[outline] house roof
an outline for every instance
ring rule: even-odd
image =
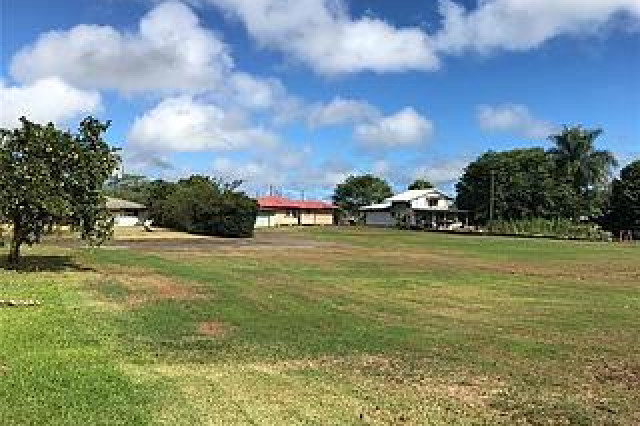
[[[264,197],[259,197],[257,201],[260,208],[269,209],[283,208],[290,209],[308,209],[312,210],[317,209],[317,210],[332,209],[337,208],[330,203],[319,201],[307,201],[291,200],[284,197],[276,196],[266,196]]]
[[[360,208],[361,211],[384,210],[391,208],[394,202],[410,202],[419,198],[425,197],[426,198],[445,198],[449,200],[453,199],[446,194],[434,188],[429,189],[413,190],[408,190],[388,198],[381,203],[365,206]]]
[[[465,213],[469,212],[469,210],[459,209],[455,207],[451,207],[446,209],[437,208],[423,207],[416,207],[411,210],[418,211],[431,212],[442,213],[440,212],[454,213]]]
[[[366,211],[385,210],[390,208],[391,207],[391,203],[389,202],[385,202],[387,203],[382,203],[365,206],[361,207],[360,210]]]
[[[434,188],[429,189],[413,190],[408,190],[401,193],[393,196],[384,200],[392,202],[397,201],[412,201],[418,198],[426,197],[430,198],[435,197],[444,197],[448,199],[452,199],[448,195]]]
[[[106,202],[106,208],[109,210],[120,210],[124,209],[129,210],[144,210],[147,208],[145,205],[127,200],[116,198],[111,197],[107,197]]]

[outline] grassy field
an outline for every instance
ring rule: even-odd
[[[29,272],[0,271],[0,299],[41,299],[40,307],[0,307],[0,424],[300,424],[640,424],[640,247],[611,244],[458,236],[416,232],[366,229],[307,229],[263,230],[257,237],[273,242],[267,245],[204,245],[163,248],[162,243],[142,248],[64,249],[49,245],[27,251]],[[290,242],[303,240],[309,244],[292,247]]]

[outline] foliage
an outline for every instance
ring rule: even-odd
[[[617,166],[617,162],[613,154],[609,151],[595,149],[595,141],[602,133],[602,129],[585,129],[579,126],[565,127],[561,133],[553,135],[548,138],[556,145],[548,151],[555,164],[557,176],[562,179],[567,179],[574,191],[578,195],[575,216],[587,216],[591,217],[601,215],[603,206],[603,194],[606,190],[606,186],[613,167]]]
[[[143,204],[147,203],[149,196],[149,189],[151,183],[145,176],[133,174],[123,174],[125,175],[111,177],[107,182],[105,186],[105,194],[112,197],[123,199]]]
[[[567,181],[556,176],[553,162],[541,147],[540,148],[520,149],[502,152],[487,152],[468,165],[456,187],[457,191],[456,205],[460,208],[470,210],[476,222],[483,224],[489,220],[489,216],[492,172],[494,177],[494,218],[505,220],[520,219],[535,217],[549,218],[558,217],[571,217],[578,196]]]
[[[489,224],[490,233],[503,235],[537,236],[600,241],[608,239],[609,235],[596,225],[584,223],[577,223],[571,219],[561,218],[550,219],[538,218],[531,219],[511,220],[500,220],[494,221]]]
[[[225,184],[207,177],[195,175],[181,180],[174,184],[163,183],[158,181],[152,186],[162,198],[156,198],[152,204],[154,213],[162,225],[175,229],[198,234],[232,237],[252,237],[257,211],[257,203],[242,192],[236,191],[237,183]]]
[[[629,230],[640,231],[640,160],[636,160],[625,167],[621,170],[619,178],[614,180],[612,184],[610,207],[610,211],[606,218],[607,225],[612,231]]]
[[[469,165],[457,185],[457,207],[473,211],[477,223],[484,224],[489,220],[491,181],[493,173],[495,185],[494,219],[517,220],[534,217],[549,218],[571,218],[575,220],[585,217],[598,217],[604,212],[608,195],[608,180],[612,169],[617,163],[612,153],[608,151],[595,149],[595,140],[603,132],[599,129],[590,130],[578,126],[565,128],[561,133],[550,136],[555,146],[546,152],[542,148],[520,149],[502,152],[487,152]]]
[[[434,186],[429,180],[420,178],[418,179],[417,179],[409,185],[408,186],[407,190],[412,190],[429,189],[434,188]]]
[[[14,129],[0,129],[0,216],[12,225],[12,237],[9,264],[14,266],[18,263],[21,245],[38,243],[46,229],[59,222],[69,223],[81,231],[81,237],[98,245],[110,235],[112,222],[105,209],[102,187],[117,165],[118,158],[114,150],[102,138],[110,123],[103,123],[89,116],[81,122],[77,133],[73,134],[56,128],[52,123],[45,125],[36,124],[22,117],[21,127]]]
[[[160,226],[164,226],[169,220],[162,204],[175,189],[176,185],[172,182],[168,182],[161,179],[157,179],[146,183],[146,198],[141,202],[147,206],[150,219],[152,219],[154,223]]]
[[[141,203],[147,206],[150,219],[156,225],[199,234],[238,237],[252,237],[257,209],[255,202],[243,193],[236,191],[242,182],[238,181],[226,183],[207,177],[195,175],[177,182],[169,182],[159,179],[152,181],[142,175],[126,175],[109,181],[106,191],[109,195]]]
[[[392,190],[388,183],[383,179],[369,174],[357,176],[350,176],[342,183],[337,185],[332,198],[335,204],[348,214],[352,216],[357,216],[360,207],[367,205],[381,202],[385,199],[392,196]]]

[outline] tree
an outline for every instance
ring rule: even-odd
[[[141,202],[147,206],[149,214],[149,218],[156,224],[159,226],[168,226],[167,223],[168,219],[165,211],[163,208],[162,203],[172,194],[176,187],[175,183],[165,181],[161,179],[156,179],[156,180],[146,183],[146,199]]]
[[[610,206],[610,212],[608,216],[608,227],[612,230],[616,232],[623,230],[632,230],[636,232],[640,232],[640,160],[636,160],[625,167],[621,170],[619,178],[614,180],[612,184]]]
[[[237,191],[238,181],[226,184],[208,177],[195,175],[172,184],[172,188],[164,188],[158,184],[157,188],[165,193],[167,198],[155,200],[154,209],[160,214],[164,226],[183,231],[198,234],[231,237],[251,237],[253,233],[257,212],[257,203],[242,192]]]
[[[342,183],[337,185],[332,198],[335,204],[343,210],[352,216],[357,216],[360,207],[371,204],[381,202],[385,199],[392,196],[392,190],[388,183],[384,180],[369,174],[358,176],[350,176]]]
[[[82,238],[99,244],[110,235],[112,223],[104,205],[105,201],[102,191],[105,182],[113,172],[119,160],[115,152],[102,138],[110,123],[103,123],[91,117],[84,118],[75,134],[57,129],[52,123],[45,125],[36,124],[22,117],[21,127],[14,129],[0,129],[0,215],[12,225],[12,237],[8,259],[9,267],[18,266],[21,245],[38,243],[49,225],[62,222],[69,223],[81,232]]]
[[[112,176],[107,182],[105,188],[105,193],[108,195],[116,198],[120,198],[144,204],[148,201],[150,182],[145,176],[133,174],[124,174],[121,176]]]
[[[617,162],[613,154],[609,151],[595,149],[595,141],[602,133],[602,129],[585,129],[579,126],[565,127],[561,133],[551,135],[549,139],[554,143],[555,147],[548,151],[555,163],[558,177],[562,179],[568,179],[575,192],[580,195],[575,216],[594,216],[600,214],[603,207],[603,193],[606,189],[606,185],[613,167],[617,166]]]
[[[456,186],[457,192],[456,204],[459,208],[470,210],[478,223],[487,223],[489,219],[489,209],[491,193],[491,176],[494,175],[494,219],[520,219],[536,217],[550,218],[557,217],[571,217],[577,196],[568,182],[557,179],[554,170],[554,164],[542,148],[532,148],[530,149],[519,149],[502,152],[487,152],[468,165]]]
[[[412,190],[429,189],[434,188],[434,185],[428,180],[420,178],[418,178],[412,183],[408,186],[408,190]]]

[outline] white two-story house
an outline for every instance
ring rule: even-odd
[[[468,212],[457,209],[453,203],[453,199],[437,189],[432,188],[421,190],[409,190],[386,199],[382,203],[365,206],[360,209],[365,225],[380,226],[401,226],[432,229],[452,229],[462,227],[468,223]]]

